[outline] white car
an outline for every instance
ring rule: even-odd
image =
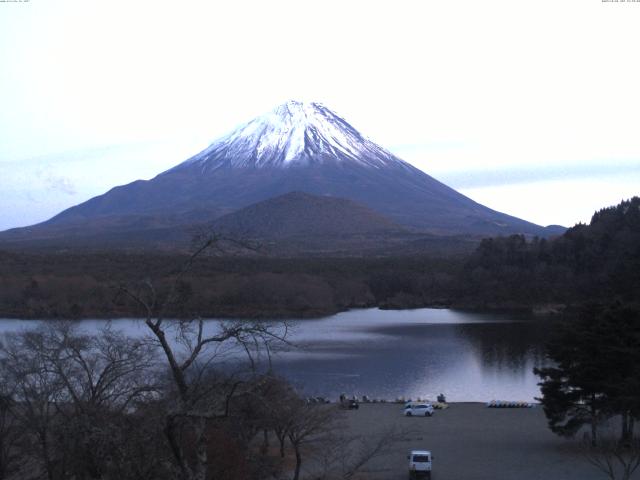
[[[406,403],[404,410],[404,416],[422,416],[429,417],[433,415],[434,410],[433,406],[429,403]]]

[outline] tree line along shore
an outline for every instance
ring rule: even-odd
[[[195,314],[208,317],[317,317],[352,308],[374,307],[389,308],[447,307],[489,310],[494,309],[563,310],[594,301],[616,301],[637,305],[640,288],[640,197],[595,213],[589,225],[578,224],[559,237],[551,239],[527,238],[521,235],[483,239],[472,253],[447,256],[434,256],[427,254],[370,258],[348,257],[337,258],[307,257],[273,258],[256,253],[249,256],[202,256],[180,283],[181,307],[170,312],[175,318],[185,318]],[[0,316],[14,318],[35,318],[130,317],[139,315],[135,303],[115,295],[119,285],[152,280],[160,293],[169,287],[187,258],[188,254],[137,252],[20,252],[0,250]]]

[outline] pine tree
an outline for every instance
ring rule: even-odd
[[[606,308],[591,306],[584,309],[578,318],[561,326],[556,336],[547,347],[548,356],[556,366],[533,370],[542,380],[540,384],[542,395],[540,399],[552,431],[562,436],[574,436],[583,426],[590,425],[592,444],[597,444],[597,425],[606,418],[617,415],[622,417],[622,440],[628,441],[632,438],[634,419],[640,417],[640,312],[628,308],[616,306]]]

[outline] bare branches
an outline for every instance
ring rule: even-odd
[[[120,443],[130,441],[131,435],[126,422],[127,416],[133,414],[132,405],[151,401],[157,397],[158,390],[155,381],[153,352],[145,342],[128,338],[106,326],[97,337],[81,333],[75,325],[69,322],[50,322],[35,330],[9,335],[1,353],[1,370],[14,386],[10,396],[17,406],[14,415],[16,425],[20,426],[22,438],[22,457],[31,464],[30,470],[37,473],[39,467],[48,478],[100,478],[100,471],[111,468],[108,460],[118,453],[128,455],[126,449],[122,449]]]
[[[624,442],[615,438],[612,434],[607,435],[601,435],[597,445],[593,445],[588,437],[584,439],[581,452],[583,457],[593,466],[605,475],[611,480],[629,480],[637,469],[640,467],[640,438],[634,438]]]
[[[138,393],[150,392],[156,389],[150,374],[153,369],[154,356],[149,346],[142,341],[128,338],[119,332],[113,332],[109,326],[102,329],[98,337],[80,334],[73,325],[67,322],[57,322],[48,324],[35,331],[27,332],[10,337],[11,344],[5,353],[11,361],[14,374],[23,380],[36,373],[55,381],[58,391],[56,399],[70,403],[80,410],[102,405],[120,408]],[[25,363],[22,358],[29,357],[33,361]]]
[[[140,306],[145,316],[144,321],[160,348],[167,362],[175,392],[175,403],[169,408],[166,419],[165,432],[180,476],[186,480],[205,480],[207,473],[207,421],[228,415],[230,408],[230,399],[238,389],[239,383],[234,383],[230,386],[208,381],[205,371],[215,367],[217,356],[224,346],[244,351],[253,371],[255,367],[255,357],[261,350],[265,351],[270,361],[271,343],[286,341],[287,327],[277,329],[268,323],[227,322],[209,323],[198,316],[191,320],[169,321],[165,319],[167,313],[181,301],[180,289],[184,278],[193,267],[198,258],[210,250],[220,250],[223,242],[251,249],[249,244],[217,235],[202,236],[198,245],[173,278],[166,294],[161,298],[149,280],[144,283],[145,288],[136,290],[122,285],[118,291]],[[186,458],[180,440],[183,430],[189,431],[193,439],[193,450],[196,458],[190,463]]]
[[[367,437],[356,435],[347,435],[344,431],[336,430],[327,438],[323,440],[321,448],[317,449],[318,472],[314,475],[314,480],[350,480],[365,472],[376,471],[373,465],[375,461],[392,450],[395,444],[405,439],[410,430],[400,429],[396,427],[392,427],[374,433]]]
[[[381,432],[368,438],[360,437],[351,438],[346,447],[341,449],[341,454],[349,460],[342,462],[343,467],[342,478],[348,480],[352,478],[359,473],[375,459],[383,454],[395,443],[406,437],[406,433],[396,428],[392,428]]]

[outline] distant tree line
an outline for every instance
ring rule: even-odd
[[[589,225],[578,224],[559,237],[551,240],[534,238],[530,242],[520,235],[482,240],[478,248],[465,264],[462,275],[461,301],[480,306],[500,305],[505,306],[532,305],[546,303],[555,303],[580,305],[597,300],[608,302],[615,300],[627,303],[637,303],[640,289],[640,198],[636,197],[595,213]]]
[[[400,308],[448,304],[457,283],[457,273],[462,263],[462,258],[401,257],[385,258],[304,258],[229,257],[207,256],[200,259],[188,278],[183,279],[181,287],[185,303],[171,306],[170,316],[187,318],[193,311],[202,316],[259,318],[288,317],[304,318],[326,315],[347,309],[380,306],[384,308]],[[49,254],[0,252],[0,317],[29,318],[110,318],[140,316],[140,310],[134,301],[121,295],[114,300],[118,284],[130,278],[153,278],[159,292],[167,290],[186,259],[184,255],[103,252],[97,253],[63,253]]]
[[[592,300],[636,302],[640,286],[640,198],[636,197],[595,213],[589,225],[578,224],[559,237],[550,239],[528,238],[521,235],[483,239],[473,253],[450,256],[435,256],[426,249],[423,254],[386,257],[306,257],[274,258],[254,252],[247,256],[208,256],[200,258],[189,278],[182,281],[181,290],[185,302],[175,305],[170,313],[173,317],[186,317],[193,312],[205,317],[213,316],[258,318],[322,316],[351,308],[375,307],[388,308],[412,308],[435,306],[480,309],[529,309],[544,305],[578,307]],[[179,254],[155,253],[94,252],[22,253],[0,251],[0,316],[23,318],[66,318],[139,316],[141,311],[133,300],[122,296],[113,302],[116,286],[134,276],[154,278],[159,292],[169,288],[187,257]]]

